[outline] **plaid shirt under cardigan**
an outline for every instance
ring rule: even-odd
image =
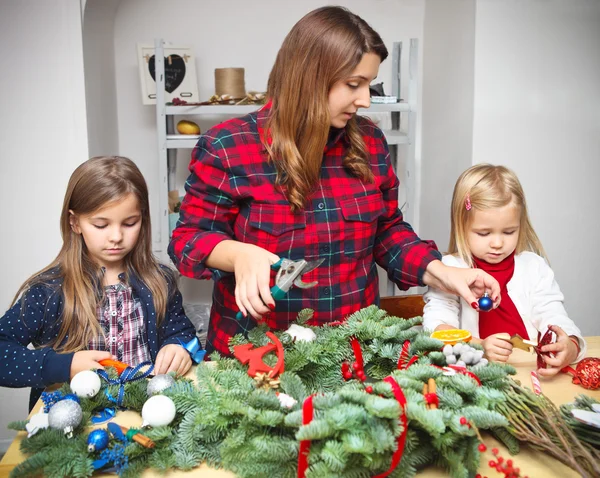
[[[379,302],[377,263],[387,271],[390,278],[402,289],[423,284],[422,277],[428,264],[441,257],[433,242],[420,240],[403,218],[398,207],[398,179],[391,164],[388,148],[382,131],[366,118],[357,117],[369,154],[375,182],[368,184],[350,174],[341,164],[348,145],[345,130],[334,129],[323,155],[321,179],[303,211],[293,212],[281,186],[276,183],[277,170],[268,157],[260,139],[269,109],[268,105],[257,112],[227,121],[208,130],[200,139],[193,152],[189,168],[191,173],[186,183],[186,194],[180,209],[180,218],[169,247],[170,256],[183,275],[199,279],[215,279],[215,284],[206,348],[209,353],[214,350],[229,355],[228,341],[234,334],[246,332],[257,324],[250,315],[240,321],[234,320],[238,309],[234,298],[235,282],[233,274],[206,268],[205,261],[219,241],[230,239],[257,245],[279,256],[294,260],[326,258],[322,266],[302,277],[306,282],[318,280],[318,286],[308,289],[292,288],[286,297],[276,302],[276,309],[263,319],[271,329],[286,329],[302,309],[309,308],[315,311],[311,324],[318,325],[341,320],[357,310]]]
[[[104,303],[97,306],[97,314],[102,334],[91,340],[88,346],[88,350],[108,351],[120,361],[133,367],[150,359],[143,308],[139,299],[133,295],[132,288],[123,282],[125,278],[123,273],[119,275],[120,282],[115,284],[104,287]]]

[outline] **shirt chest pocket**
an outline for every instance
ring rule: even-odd
[[[295,246],[303,245],[304,237],[304,231],[306,227],[306,218],[304,212],[293,213],[289,205],[257,203],[250,204],[246,217],[242,214],[236,223],[236,237],[243,242],[254,244],[275,253],[279,251],[286,251]]]
[[[342,236],[343,236],[343,254],[353,257],[358,258],[368,257],[373,255],[373,246],[377,234],[379,217],[383,215],[385,210],[382,194],[378,192],[377,193],[355,198],[340,200],[339,203],[342,216],[344,220]]]

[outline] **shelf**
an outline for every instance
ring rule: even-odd
[[[200,137],[200,135],[186,135],[172,134],[168,134],[166,143],[167,149],[194,148]]]
[[[243,115],[259,109],[263,105],[193,105],[187,106],[183,105],[181,106],[165,106],[165,113],[168,115],[229,115],[227,116]],[[388,112],[407,112],[411,111],[410,105],[405,102],[391,104],[373,104],[368,108],[359,110],[359,114],[365,115],[371,112],[375,113]]]
[[[410,144],[409,138],[407,133],[395,130],[382,130],[386,138],[388,145]]]
[[[168,133],[166,143],[167,149],[184,149],[186,148],[193,149],[201,135],[191,135],[169,134]],[[407,133],[394,130],[385,130],[384,133],[388,144],[390,145],[409,144],[409,139]]]

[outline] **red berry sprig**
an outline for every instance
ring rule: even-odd
[[[505,478],[529,478],[526,476],[521,476],[519,467],[514,467],[512,459],[505,460],[499,453],[498,448],[492,448],[491,452],[495,456],[495,460],[489,460],[488,464],[490,468],[494,469],[498,472],[504,474]],[[478,450],[482,453],[486,451],[487,449],[486,445],[482,442],[478,446]],[[481,474],[477,474],[474,478],[488,478],[481,475]]]
[[[350,379],[355,378],[363,382],[364,382],[367,378],[363,368],[357,361],[353,362],[351,367],[347,362],[342,363],[342,375],[345,380],[352,380]]]

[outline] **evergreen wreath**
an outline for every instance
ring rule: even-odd
[[[519,444],[512,417],[522,395],[531,403],[540,398],[524,390],[508,377],[516,372],[511,365],[492,363],[468,368],[471,372],[449,374],[441,343],[414,327],[421,323],[421,318],[406,319],[389,316],[374,305],[354,313],[340,325],[307,326],[314,312],[305,309],[298,316],[297,324],[313,331],[317,337],[312,341],[302,341],[283,331],[272,333],[263,325],[253,329],[246,338],[239,335],[230,340],[230,349],[250,343],[246,348],[268,346],[275,335],[283,347],[285,372],[277,377],[257,373],[254,377],[249,376],[247,367],[235,358],[225,358],[216,353],[196,367],[196,382],[181,378],[161,393],[173,399],[178,413],[170,425],[139,431],[154,442],[154,448],[146,448],[132,441],[125,444],[117,471],[121,477],[140,476],[148,467],[163,471],[175,468],[190,470],[204,462],[213,467],[227,469],[241,477],[368,477],[372,476],[411,477],[421,468],[431,465],[442,467],[454,478],[474,476],[480,464],[480,452],[486,450],[478,430],[487,430],[503,441],[511,452],[517,452]],[[92,477],[98,452],[88,453],[86,441],[92,414],[112,405],[107,396],[117,396],[119,385],[103,385],[101,392],[93,398],[81,398],[83,419],[70,439],[60,430],[44,429],[22,442],[22,451],[30,457],[15,468],[10,476],[16,477],[40,474],[51,477]],[[147,399],[145,379],[124,384],[123,408],[139,412]],[[111,438],[106,454],[118,453],[123,444]],[[277,357],[270,353],[263,362],[272,368],[277,362]],[[25,430],[26,420],[9,425],[16,430]],[[109,378],[117,378],[117,371],[108,367]],[[60,390],[64,395],[72,392],[66,383]]]

